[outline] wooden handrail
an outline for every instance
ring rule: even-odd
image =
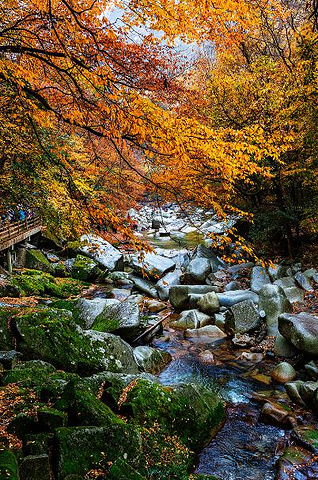
[[[22,234],[32,230],[42,225],[40,217],[34,216],[24,220],[20,220],[13,222],[7,220],[0,222],[0,244],[9,241],[7,240],[12,240]]]

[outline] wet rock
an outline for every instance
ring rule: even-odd
[[[216,293],[214,292],[209,292],[207,293],[202,295],[198,301],[197,304],[199,309],[203,312],[210,315],[219,311],[220,307],[220,302],[218,297]]]
[[[194,329],[187,329],[185,332],[185,337],[190,338],[198,338],[203,339],[205,338],[209,340],[214,339],[218,340],[219,339],[226,338],[226,334],[215,325],[208,325],[203,327]]]
[[[172,358],[168,352],[157,350],[151,347],[147,346],[141,346],[134,348],[133,353],[136,361],[140,368],[146,372],[155,374],[160,372],[166,365],[166,364],[170,362]]]
[[[84,298],[80,298],[77,302],[75,307],[77,312],[77,318],[76,322],[84,329],[90,329],[98,316],[107,306],[114,305],[119,303],[119,301],[115,299],[108,299],[96,298],[91,300]]]
[[[89,234],[81,236],[81,241],[83,244],[79,249],[80,252],[88,257],[93,259],[99,264],[103,267],[110,271],[119,270],[123,270],[124,268],[123,254],[108,242],[100,237],[96,235]]]
[[[230,308],[226,315],[225,326],[225,331],[232,335],[238,333],[243,334],[256,329],[261,326],[261,320],[257,309],[254,304],[252,300],[247,300],[237,303],[230,307]]]
[[[275,355],[287,358],[290,358],[294,356],[297,352],[297,351],[296,347],[289,342],[278,332],[276,336],[274,347],[274,351]]]
[[[318,380],[318,367],[316,362],[312,360],[313,361],[311,361],[305,365],[304,366],[310,377],[314,380]]]
[[[236,333],[234,337],[232,338],[232,342],[236,347],[243,348],[249,347],[253,345],[254,345],[254,338],[247,334],[242,334]]]
[[[239,283],[235,281],[232,281],[228,283],[225,287],[224,291],[232,291],[239,290]]]
[[[278,319],[279,315],[285,312],[292,312],[292,305],[288,300],[281,286],[275,285],[266,285],[259,291],[259,309],[265,310],[266,316],[266,321],[268,333],[270,335],[276,335],[278,331]]]
[[[176,320],[170,323],[170,326],[174,328],[185,329],[193,329],[202,327],[212,323],[211,318],[209,315],[203,313],[196,309],[186,310],[182,312]]]
[[[150,313],[157,313],[167,308],[167,306],[165,303],[155,300],[146,300],[144,303],[145,306]]]
[[[274,369],[271,374],[271,377],[275,380],[281,383],[285,383],[290,382],[294,380],[296,376],[296,372],[293,366],[286,362],[280,362]]]
[[[310,426],[306,426],[302,425],[294,428],[291,435],[294,440],[301,446],[313,453],[317,455],[318,453],[318,431]]]
[[[169,297],[171,305],[178,311],[183,310],[189,309],[189,296],[192,294],[197,294],[202,295],[206,293],[215,291],[216,287],[212,286],[204,285],[173,285],[169,291]]]
[[[304,382],[299,385],[299,393],[303,401],[308,405],[312,407],[314,406],[314,402],[315,394],[318,388],[318,382],[314,382],[310,381],[308,382]]]
[[[176,265],[174,261],[168,258],[151,253],[147,253],[141,260],[137,255],[130,256],[130,266],[139,274],[145,273],[149,276],[155,278],[160,278],[170,271],[174,269]]]
[[[258,295],[255,293],[251,291],[247,290],[237,290],[235,291],[231,291],[217,294],[218,297],[220,302],[220,306],[223,306],[228,308],[232,306],[233,305],[246,300],[251,300],[256,304],[258,303],[259,299]]]
[[[287,393],[293,402],[301,406],[306,406],[300,394],[300,388],[303,383],[305,383],[300,380],[295,381],[291,382],[285,384],[284,386]]]
[[[294,427],[296,423],[296,421],[288,411],[287,411],[281,406],[273,403],[267,402],[262,408],[260,417],[263,422],[271,425],[278,426],[284,428],[290,429]]]
[[[279,332],[299,350],[312,355],[318,356],[318,317],[307,314],[291,314],[285,313],[280,315],[278,320],[279,328]]]
[[[51,480],[52,474],[50,467],[49,459],[48,455],[35,455],[33,456],[28,456],[23,458],[19,466],[19,472],[20,480]]]
[[[297,272],[294,277],[298,285],[303,289],[308,292],[310,292],[314,291],[314,290],[307,276],[301,273],[302,272]]]
[[[291,446],[285,449],[284,454],[280,457],[276,463],[276,480],[315,480],[318,476],[318,465],[311,453],[297,446]]]
[[[183,276],[183,283],[196,285],[199,284],[205,284],[206,279],[211,271],[210,262],[205,258],[193,258],[188,265],[185,272]]]
[[[155,285],[149,280],[145,278],[142,278],[136,275],[130,274],[130,278],[134,284],[135,288],[139,290],[149,296],[154,298],[158,298],[157,290]]]
[[[157,282],[156,286],[157,292],[159,296],[160,299],[165,301],[169,299],[169,290],[172,285],[176,285],[180,284],[181,273],[181,269],[176,269],[172,272],[168,273]]]
[[[254,268],[253,266],[250,282],[252,292],[253,290],[255,293],[259,293],[262,288],[266,285],[271,283],[271,281],[264,267],[256,266]]]
[[[140,329],[140,323],[139,306],[136,297],[132,296],[121,302],[111,305],[107,305],[103,310],[96,318],[92,326],[92,329],[100,332],[113,332],[127,339],[134,338],[138,333]]]

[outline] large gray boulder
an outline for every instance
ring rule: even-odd
[[[140,276],[132,274],[130,274],[130,279],[133,283],[136,289],[144,293],[149,296],[154,298],[158,298],[157,290],[156,287],[153,282],[145,278],[141,278]]]
[[[96,318],[92,326],[92,330],[96,330],[100,332],[112,332],[117,334],[126,339],[131,339],[139,333],[140,327],[139,305],[136,297],[133,296],[119,303],[111,305],[107,305],[103,310]]]
[[[172,359],[171,355],[167,352],[155,349],[151,347],[145,345],[134,348],[133,353],[136,361],[140,368],[146,372],[155,374],[160,372]]]
[[[179,310],[177,311],[185,310],[189,309],[189,299],[190,295],[194,294],[198,294],[202,295],[206,293],[215,291],[217,287],[206,285],[173,285],[169,291],[169,296],[170,302],[174,309]]]
[[[255,293],[259,293],[263,286],[271,283],[270,277],[268,275],[265,268],[260,266],[254,266],[252,270],[250,283],[251,287],[251,290],[255,292]]]
[[[278,331],[278,319],[279,315],[285,312],[292,312],[293,309],[291,304],[287,298],[281,286],[269,284],[264,286],[259,293],[259,309],[265,311],[266,315],[266,322],[267,326],[268,334],[272,335],[276,335]]]
[[[201,244],[197,246],[194,256],[193,257],[193,258],[197,258],[206,259],[209,261],[211,269],[212,272],[216,272],[219,269],[225,266],[225,263],[221,260],[213,253],[211,249]]]
[[[256,304],[258,304],[259,298],[259,296],[255,293],[249,290],[236,290],[217,294],[218,300],[219,298],[220,305],[228,308],[237,303],[241,302],[245,300],[251,300]]]
[[[246,300],[233,305],[229,310],[226,315],[225,326],[225,331],[232,335],[237,333],[242,334],[246,333],[260,327],[261,325],[261,319],[259,315],[258,311],[255,305],[252,300]]]
[[[110,271],[119,270],[124,270],[124,265],[123,254],[108,242],[102,238],[96,235],[90,234],[81,236],[81,240],[82,244],[79,251],[86,256],[93,259],[97,262],[102,266]]]
[[[177,269],[176,269],[172,272],[168,273],[157,282],[156,287],[158,295],[160,299],[165,301],[169,299],[169,290],[172,285],[176,285],[180,284],[181,272],[181,270]]]
[[[181,313],[178,318],[170,323],[170,326],[181,329],[190,329],[199,328],[207,325],[212,323],[212,320],[210,316],[196,309],[186,310]]]
[[[218,297],[216,293],[214,292],[209,292],[205,294],[198,300],[197,304],[199,309],[203,312],[207,314],[212,314],[218,312],[220,308],[220,302]]]
[[[318,356],[318,317],[307,314],[292,314],[284,313],[279,316],[278,321],[278,326],[279,332],[299,350],[314,356]]]
[[[301,272],[297,272],[294,277],[297,283],[300,287],[306,291],[310,292],[314,291],[314,290],[310,282],[308,277],[302,273]]]
[[[175,268],[176,265],[174,261],[169,258],[157,255],[154,253],[147,253],[142,259],[137,256],[139,255],[132,255],[130,258],[130,266],[139,274],[145,274],[153,278],[160,278],[167,273]]]
[[[205,258],[196,258],[196,257],[191,260],[186,269],[185,273],[183,277],[183,282],[187,284],[195,284],[193,285],[201,284],[205,284],[206,280],[208,276],[211,272],[211,266],[209,260]]]
[[[77,316],[76,322],[84,329],[90,329],[98,316],[106,307],[112,305],[120,303],[115,299],[108,299],[96,298],[91,300],[84,298],[80,298],[75,305]]]

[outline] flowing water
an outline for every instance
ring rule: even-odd
[[[155,346],[168,351],[173,355],[174,359],[159,376],[162,383],[167,384],[186,382],[199,382],[217,389],[227,402],[227,419],[223,427],[212,441],[203,450],[199,456],[196,473],[215,475],[219,480],[273,480],[275,476],[275,462],[288,442],[289,434],[277,427],[267,425],[259,421],[261,404],[254,400],[254,396],[261,395],[262,391],[266,390],[266,395],[274,397],[277,393],[283,397],[284,393],[269,385],[270,379],[266,374],[271,363],[270,359],[259,362],[245,360],[238,351],[234,351],[228,341],[223,341],[207,343],[194,342],[184,339],[182,333],[170,331],[165,332],[169,337],[169,341],[163,342],[159,340],[153,342]]]

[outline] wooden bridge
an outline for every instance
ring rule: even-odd
[[[40,217],[34,216],[25,220],[20,220],[15,222],[5,221],[0,224],[0,251],[7,249],[41,231],[42,227],[42,223]]]

